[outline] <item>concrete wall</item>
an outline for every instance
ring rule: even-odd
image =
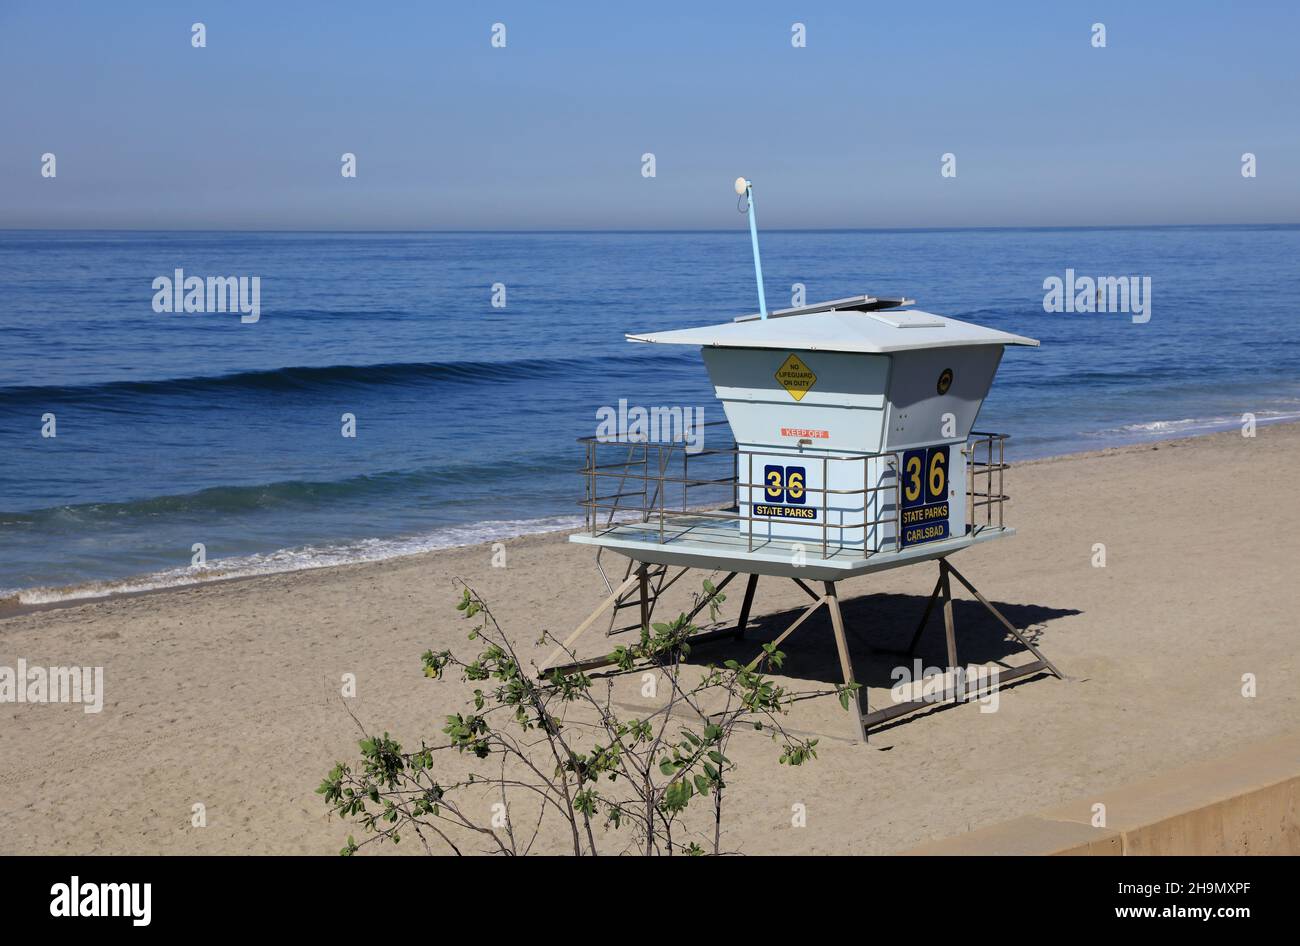
[[[1210,762],[1187,767],[1138,783],[953,838],[932,842],[902,853],[910,855],[1143,855],[1300,854],[1300,735],[1288,735],[1254,745]],[[1105,804],[1105,827],[1094,827],[1094,804]]]

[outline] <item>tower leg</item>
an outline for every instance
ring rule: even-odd
[[[947,651],[948,670],[955,671],[958,666],[958,662],[953,611],[953,602],[950,589],[949,574],[949,566],[945,558],[939,558],[941,592],[943,601],[943,610]]]
[[[948,564],[947,569],[976,597],[978,601],[996,617],[1011,634],[1031,652],[1044,667],[1059,679],[1066,679],[1053,663],[1047,658],[990,602],[967,580],[954,568]],[[945,565],[947,560],[941,560]]]
[[[758,574],[750,574],[748,579],[739,616],[735,637],[743,640],[746,631],[749,617],[758,579]]]
[[[830,612],[833,631],[844,681],[847,686],[855,683],[842,615],[834,582],[827,580],[824,584],[824,599]],[[861,689],[851,694],[850,712],[853,718],[854,727],[859,741],[866,742],[867,736],[863,721],[862,706],[860,698]]]
[[[640,602],[640,622],[642,631],[648,633],[650,629],[650,606],[649,583],[649,570],[645,564],[641,564],[637,570]]]

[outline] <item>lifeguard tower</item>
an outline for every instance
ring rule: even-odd
[[[608,597],[548,658],[542,669],[592,669],[609,664],[607,658],[573,659],[577,641],[609,611],[608,635],[648,627],[657,598],[691,568],[726,572],[714,595],[739,575],[748,576],[737,627],[699,633],[693,642],[728,634],[743,638],[760,576],[792,580],[813,600],[775,642],[778,646],[823,606],[828,610],[844,681],[854,683],[837,585],[847,579],[907,565],[938,561],[938,578],[908,649],[913,652],[938,600],[942,602],[949,673],[959,673],[950,578],[959,580],[1032,654],[1033,661],[998,673],[998,683],[1045,672],[1061,677],[1055,666],[948,561],[963,548],[1015,534],[1003,521],[1006,435],[972,431],[1006,346],[1038,346],[1036,340],[909,308],[911,300],[863,296],[766,313],[751,205],[751,224],[760,289],[760,313],[711,326],[626,336],[631,343],[698,346],[735,442],[690,453],[685,443],[583,438],[586,527],[570,539],[628,559],[625,577],[616,587],[607,577]],[[861,689],[853,730],[864,741],[869,728],[931,704],[934,700],[907,700],[871,711]],[[619,610],[639,607],[639,622],[615,628]],[[708,604],[711,595],[698,602],[691,618]]]

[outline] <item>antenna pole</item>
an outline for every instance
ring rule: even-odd
[[[746,198],[757,286],[761,318],[766,319],[768,315],[766,307],[763,279],[757,232],[754,204],[752,193],[752,182],[740,177],[736,182],[736,191]]]

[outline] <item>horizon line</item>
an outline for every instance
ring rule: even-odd
[[[671,233],[738,233],[736,228],[699,228],[681,227],[655,228],[597,227],[563,228],[298,228],[185,226],[181,227],[0,227],[0,233],[78,232],[93,233],[135,233],[186,232],[203,233],[404,234],[525,234],[588,233],[664,234]],[[1053,231],[1074,230],[1248,228],[1300,228],[1299,222],[1288,222],[1105,224],[995,225],[890,227],[767,227],[762,232],[769,233],[872,233],[1025,230]]]

